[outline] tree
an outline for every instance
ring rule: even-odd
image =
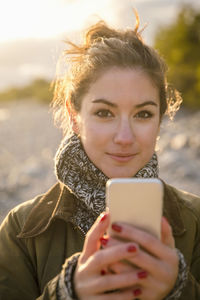
[[[155,39],[154,46],[164,57],[169,67],[168,76],[168,80],[181,92],[183,99],[183,105],[192,108],[200,108],[200,10],[198,12],[188,5],[184,5],[180,10],[174,23],[171,24],[166,27],[162,27],[156,34]]]

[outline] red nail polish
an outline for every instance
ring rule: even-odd
[[[100,241],[103,246],[106,246],[108,242],[108,239],[107,239],[103,237],[102,238],[101,236]]]
[[[130,245],[129,247],[128,245],[127,251],[130,252],[136,252],[137,250],[136,246],[132,245]]]
[[[122,227],[116,224],[112,224],[112,229],[117,232],[121,232],[122,231]]]
[[[102,276],[106,275],[106,271],[105,270],[101,270],[101,272],[100,272]]]
[[[107,214],[101,214],[101,217],[100,222],[102,222],[107,218]]]
[[[141,271],[137,273],[138,278],[141,279],[147,278],[148,274],[146,271]]]
[[[139,289],[135,289],[133,292],[134,296],[138,296],[142,294],[142,293],[141,289],[137,288]]]

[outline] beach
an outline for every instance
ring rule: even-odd
[[[56,177],[54,174],[54,157],[57,149],[62,138],[62,132],[54,126],[52,116],[47,105],[29,99],[9,102],[0,104],[0,141],[1,145],[0,150],[0,223],[11,208],[27,200],[32,199],[39,194],[46,192],[56,181]],[[160,168],[159,176],[168,183],[187,191],[195,194],[200,195],[200,187],[199,189],[200,178],[200,111],[189,112],[186,110],[182,110],[177,115],[173,121],[163,120],[157,150]]]

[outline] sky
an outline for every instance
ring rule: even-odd
[[[147,42],[151,44],[155,33],[159,26],[172,22],[176,15],[179,5],[185,2],[189,2],[200,7],[199,1],[195,0],[16,0],[0,0],[0,90],[11,85],[23,85],[37,77],[44,77],[51,78],[55,75],[56,61],[64,45],[62,40],[66,37],[77,37],[82,29],[92,24],[100,18],[105,19],[109,25],[116,27],[133,27],[135,22],[134,16],[131,8],[136,8],[140,16],[142,26],[146,24],[148,25],[144,33],[144,37]]]
[[[88,19],[93,20],[95,13],[113,25],[118,25],[118,23],[126,23],[124,18],[124,22],[120,22],[120,12],[128,11],[131,6],[137,8],[142,16],[144,15],[147,20],[148,21],[154,18],[158,19],[163,17],[169,19],[173,17],[174,11],[177,5],[187,1],[181,0],[99,0],[16,0],[1,1],[0,8],[0,42],[4,42],[27,38],[48,38],[59,35],[65,32],[80,30],[85,25],[87,25]],[[195,0],[191,0],[188,2],[199,2]],[[163,9],[162,13],[158,14],[162,9]],[[121,14],[122,20],[124,16]]]
[[[65,31],[77,30],[81,27],[85,16],[91,13],[95,10],[95,6],[98,11],[105,7],[105,3],[110,1],[102,0],[98,1],[86,0],[79,1],[75,0],[72,1],[68,0],[21,0],[7,0],[1,3],[1,9],[0,26],[1,30],[0,35],[0,41],[3,42],[9,41],[14,39],[33,38],[47,38],[58,35]],[[100,5],[97,4],[100,2]]]

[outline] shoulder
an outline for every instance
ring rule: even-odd
[[[24,227],[33,209],[36,209],[36,213],[41,214],[39,213],[44,212],[39,209],[45,205],[48,209],[45,209],[45,215],[50,215],[57,202],[58,198],[56,195],[59,195],[60,185],[61,184],[57,183],[45,193],[44,194],[38,195],[34,198],[30,200],[24,202],[18,205],[11,210],[3,221],[1,225],[1,227],[14,227],[17,232],[19,233]]]
[[[194,213],[198,217],[200,217],[200,196],[190,193],[180,189],[178,189],[170,185],[167,185],[167,187],[174,195],[179,203],[180,207],[185,208]]]
[[[168,194],[170,206],[172,202],[173,204],[171,211],[172,228],[175,240],[176,247],[182,252],[184,256],[186,261],[189,266],[194,265],[194,273],[197,265],[193,263],[199,261],[200,233],[200,197],[191,193],[181,190],[169,185],[165,185],[165,193]],[[176,209],[176,213],[174,213],[174,206]]]
[[[175,235],[181,235],[185,232],[192,234],[190,235],[196,234],[200,237],[200,197],[191,193],[176,188],[170,185],[164,183],[165,199],[167,199],[167,209],[168,217],[170,218],[171,224],[174,230]]]

